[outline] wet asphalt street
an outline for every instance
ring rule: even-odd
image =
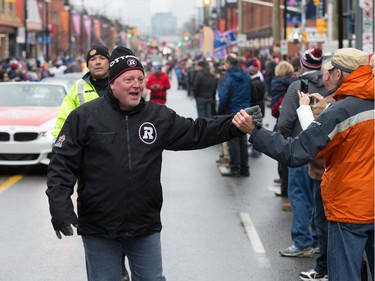
[[[165,151],[163,158],[162,182],[164,191],[162,243],[165,276],[171,281],[297,281],[300,270],[308,270],[314,266],[314,258],[282,258],[277,251],[291,245],[290,234],[291,213],[281,211],[281,205],[286,200],[273,195],[277,187],[273,185],[273,179],[277,178],[277,165],[275,161],[263,155],[257,159],[250,158],[251,176],[247,178],[227,178],[221,176],[215,162],[220,154],[219,145],[198,151],[182,152]],[[0,281],[77,281],[86,280],[83,247],[79,236],[68,237],[58,240],[52,228],[45,191],[46,187],[45,168],[11,168],[1,167],[0,171]],[[195,101],[186,95],[186,91],[178,90],[174,80],[173,87],[169,92],[167,105],[176,110],[179,115],[196,118]],[[272,129],[274,121],[268,109],[264,123]]]

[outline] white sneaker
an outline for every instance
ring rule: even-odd
[[[304,281],[314,281],[312,280],[319,281],[328,281],[328,275],[326,274],[321,274],[317,272],[313,269],[310,270],[306,272],[301,272],[299,276],[300,279]]]

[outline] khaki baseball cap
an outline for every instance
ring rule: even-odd
[[[330,62],[323,66],[326,70],[330,70],[334,68],[337,68],[345,72],[350,73],[357,69],[360,66],[368,64],[368,55],[366,52],[353,48],[341,48],[343,49],[338,49],[333,55]]]

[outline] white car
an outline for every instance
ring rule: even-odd
[[[67,92],[63,85],[35,82],[4,82],[0,84],[0,165],[30,165],[43,164],[48,165],[54,139],[51,133],[55,124],[58,110]]]
[[[76,82],[81,78],[83,77],[85,73],[81,72],[74,72],[72,73],[67,73],[62,76],[58,77],[54,77],[52,76],[43,78],[40,82],[46,83],[61,84],[65,85],[68,93],[69,91],[74,84]]]

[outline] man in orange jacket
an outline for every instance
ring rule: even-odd
[[[251,135],[249,141],[253,143],[254,148],[279,161],[293,167],[302,166],[316,157],[324,157],[326,168],[322,178],[321,191],[326,215],[328,222],[328,263],[329,281],[335,281],[348,280],[359,281],[361,277],[362,256],[366,253],[371,273],[374,279],[374,129],[374,78],[371,67],[368,63],[368,56],[365,52],[352,48],[344,48],[336,51],[331,60],[331,65],[327,68],[331,77],[336,83],[336,93],[333,98],[338,101],[332,104],[303,131],[295,138],[284,139],[281,134],[255,127],[251,122],[243,123],[254,120],[243,111],[236,114],[233,123],[239,128]],[[247,124],[249,128],[245,128],[242,124]]]

